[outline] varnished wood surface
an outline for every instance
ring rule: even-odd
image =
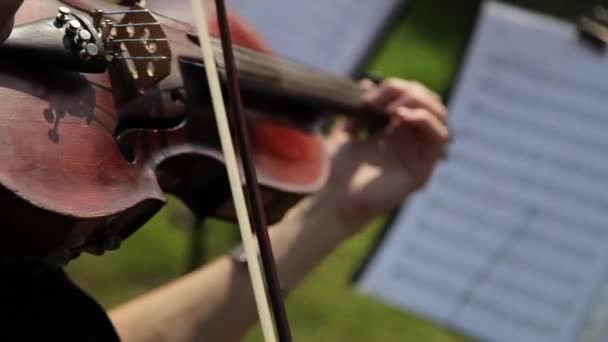
[[[39,66],[23,66],[17,61],[0,62],[0,186],[0,219],[7,227],[0,242],[0,257],[46,256],[64,252],[79,252],[80,247],[91,242],[101,242],[114,236],[125,237],[138,228],[160,208],[165,200],[164,192],[176,193],[200,216],[233,216],[229,195],[224,190],[225,174],[211,113],[204,108],[193,108],[185,114],[183,104],[170,102],[170,90],[183,85],[176,68],[170,77],[161,82],[159,89],[162,98],[132,106],[137,115],[174,119],[185,118],[181,125],[171,129],[131,129],[122,133],[118,140],[133,153],[134,160],[130,161],[121,153],[115,135],[118,126],[126,120],[126,115],[115,108],[115,100],[108,75],[85,75],[48,70],[42,58]],[[315,191],[324,184],[329,167],[322,140],[315,131],[297,129],[278,123],[262,113],[251,115],[250,129],[260,181],[265,187],[264,196],[272,221],[276,221],[297,196]],[[61,3],[50,0],[26,1],[16,17],[17,24],[45,17],[53,17]],[[165,19],[163,23],[175,54],[192,49],[194,44],[185,36],[187,24]],[[243,26],[234,41],[262,50],[267,48]]]
[[[0,67],[0,121],[0,183],[21,197],[42,208],[66,215],[78,217],[94,217],[112,214],[133,206],[147,198],[163,199],[163,195],[151,171],[130,163],[121,154],[113,136],[118,120],[107,75],[86,76],[67,72],[55,72],[44,67],[43,59],[39,69],[22,67],[17,63],[3,63]],[[27,1],[16,16],[17,23],[54,15],[57,7],[53,1]]]
[[[79,246],[95,237],[107,238],[101,228],[109,232],[126,221],[146,221],[164,200],[164,195],[157,182],[153,171],[141,165],[129,163],[120,152],[113,135],[118,120],[107,75],[84,76],[75,73],[57,72],[47,69],[41,57],[40,65],[33,68],[20,65],[19,61],[6,61],[0,64],[0,186],[1,220],[5,228],[0,243],[0,257],[44,257]],[[54,16],[60,3],[53,1],[26,1],[16,16],[17,23]],[[144,205],[153,212],[141,213],[132,217],[132,210],[140,210]],[[118,213],[126,213],[124,218],[113,218]]]

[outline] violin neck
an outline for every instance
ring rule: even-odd
[[[294,109],[313,110],[319,112],[338,113],[350,116],[359,117],[369,114],[369,110],[363,98],[363,90],[356,81],[330,75],[296,63],[245,48],[234,46],[234,53],[239,75],[239,79],[245,101],[254,102],[279,103],[279,107],[289,106]],[[213,44],[221,79],[225,79],[225,69],[220,41],[213,40]],[[181,60],[202,65],[199,57],[182,56]]]

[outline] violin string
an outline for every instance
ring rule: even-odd
[[[297,87],[298,92],[308,95],[320,98],[332,97],[335,102],[342,102],[349,99],[353,106],[361,105],[361,99],[362,89],[356,82],[320,73],[309,68],[277,58],[273,56],[268,56],[258,52],[236,47],[235,52],[241,73],[257,77],[263,76],[270,80],[276,79],[279,77],[289,79],[289,85],[292,87]]]
[[[120,39],[111,39],[110,42],[113,43],[133,42],[153,42],[164,41],[168,41],[168,39],[166,38],[124,38]]]
[[[147,9],[132,9],[130,10],[123,10],[117,11],[103,12],[103,15],[120,15],[124,14],[141,13],[147,13],[150,11]]]
[[[162,25],[158,22],[148,22],[144,23],[132,23],[118,24],[114,24],[111,26],[117,28],[128,27],[133,27],[152,26],[157,26]]]
[[[242,162],[248,201],[253,227],[257,238],[270,301],[275,320],[278,337],[280,342],[291,342],[292,338],[285,308],[278,274],[268,233],[267,220],[259,187],[248,134],[237,71],[234,58],[233,48],[226,8],[224,0],[216,0],[217,15],[227,80],[227,92],[232,104],[228,119],[231,119]]]
[[[267,77],[271,77],[275,76],[278,68],[281,74],[291,76],[289,78],[291,87],[296,88],[299,93],[305,96],[320,98],[326,98],[331,97],[331,101],[335,103],[342,103],[346,102],[353,107],[361,106],[361,90],[357,83],[347,80],[320,74],[300,65],[293,63],[271,56],[267,56],[256,51],[235,47],[237,59],[241,63],[248,62],[243,69],[243,74],[248,74],[247,66],[253,68],[251,77],[260,78],[260,72],[268,71]],[[149,9],[134,9],[118,11],[103,12],[104,15],[116,15],[134,13],[148,13]],[[148,41],[167,41],[167,38],[150,38],[148,39],[115,39],[111,41],[114,43]],[[161,25],[157,22],[149,23],[137,23],[115,24],[112,27],[132,27],[154,25]],[[219,45],[220,43],[213,39],[213,45]],[[150,59],[167,59],[160,56],[157,58],[147,58]],[[135,58],[117,58],[120,59],[137,59]]]
[[[225,107],[218,72],[210,40],[205,10],[202,0],[190,0],[200,41],[200,47],[205,66],[210,93],[222,148],[224,153],[227,171],[239,227],[243,242],[243,247],[247,256],[249,275],[251,279],[256,304],[265,341],[270,342],[276,342],[272,318],[260,263],[257,254],[258,248],[253,234],[241,181],[240,171],[232,138]]]
[[[164,56],[128,56],[116,55],[115,54],[114,59],[119,60],[168,60],[169,58],[170,57]]]
[[[354,81],[319,72],[310,68],[275,56],[271,56],[261,52],[238,46],[232,46],[239,65],[240,74],[249,74],[253,80],[265,77],[267,81],[277,81],[285,75],[289,76],[289,85],[299,85],[298,92],[307,92],[318,98],[327,98],[329,94],[335,103],[341,103],[346,99],[351,103],[350,107],[358,107],[362,105],[361,98],[362,90],[358,83]],[[216,38],[212,38],[212,44],[216,53],[220,56],[223,54],[221,50],[221,44]],[[222,67],[221,58],[217,62]]]

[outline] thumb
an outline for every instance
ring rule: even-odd
[[[357,135],[361,128],[357,122],[353,120],[348,118],[344,118],[337,121],[326,140],[329,148],[330,153],[334,153],[342,146],[347,143],[351,142]]]

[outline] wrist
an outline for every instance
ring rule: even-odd
[[[311,197],[310,210],[317,213],[318,216],[324,217],[324,221],[331,222],[331,227],[327,228],[334,230],[337,235],[343,240],[347,239],[361,230],[373,217],[366,208],[357,207],[342,189],[336,189],[329,184],[323,190]]]

